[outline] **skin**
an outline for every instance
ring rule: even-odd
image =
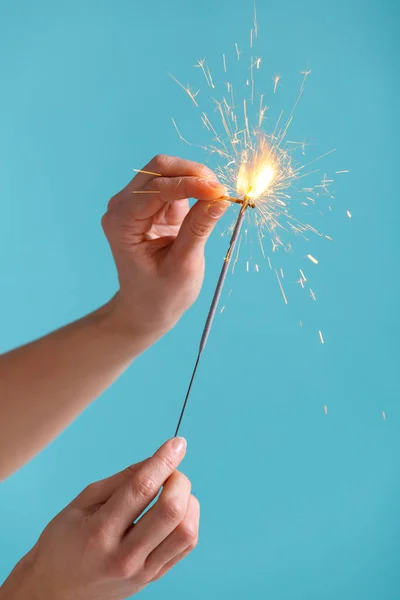
[[[204,276],[204,249],[206,241],[230,203],[218,200],[226,191],[205,165],[159,154],[143,169],[163,176],[140,173],[110,201],[101,223],[114,257],[119,279],[119,290],[109,302],[84,318],[27,345],[0,356],[0,475],[3,479],[20,467],[54,438],[92,401],[100,394],[148,347],[173,327],[198,296]],[[0,589],[0,600],[51,600],[95,600],[127,598],[166,572],[195,546],[198,537],[199,503],[190,493],[190,481],[176,469],[185,452],[185,441],[178,438],[168,442],[149,459],[105,480],[91,485],[50,523],[33,549],[23,558]],[[132,528],[132,524],[157,495],[162,486],[162,493],[151,509]],[[198,202],[189,210],[188,197],[196,198]]]
[[[34,547],[16,567],[0,591],[0,599],[11,600],[119,600],[137,593],[149,583],[158,579],[192,550],[197,545],[200,510],[198,500],[190,493],[191,487],[190,481],[176,468],[185,454],[186,444],[184,438],[176,438],[165,443],[152,457],[109,478],[90,485],[69,505],[50,522]],[[137,521],[142,512],[156,496],[162,484],[163,489],[157,502]]]
[[[218,219],[228,207],[228,202],[215,201],[226,191],[207,167],[175,157],[157,156],[143,169],[164,174],[161,178],[139,173],[123,190],[110,200],[107,211],[102,220],[103,229],[110,245],[118,272],[120,289],[108,303],[82,319],[27,345],[0,356],[0,475],[3,479],[19,468],[53,439],[91,402],[103,392],[131,363],[141,353],[174,326],[184,312],[198,296],[204,276],[204,246]],[[188,196],[200,200],[189,211]],[[132,193],[153,190],[154,194]]]

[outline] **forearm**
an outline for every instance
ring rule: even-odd
[[[133,359],[155,341],[155,337],[144,334],[135,333],[131,325],[128,330],[116,315],[114,299],[108,304],[84,318],[27,345],[0,356],[0,479],[4,478],[21,466],[60,433],[84,408],[107,388],[129,365]]]

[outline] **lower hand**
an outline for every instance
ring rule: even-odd
[[[151,343],[175,325],[185,310],[194,302],[201,288],[204,272],[204,246],[212,230],[229,205],[226,201],[218,200],[226,191],[213,172],[203,165],[178,158],[160,155],[155,157],[143,170],[148,172],[159,173],[162,177],[141,172],[120,192],[110,200],[107,211],[102,220],[103,229],[110,244],[118,271],[120,290],[113,300],[113,307],[125,326],[136,334],[144,336]],[[200,200],[189,210],[189,196]]]
[[[0,599],[17,600],[28,599],[55,600],[118,600],[126,598],[138,592],[149,583],[161,577],[195,547],[198,538],[199,516],[199,503],[191,493],[191,484],[183,474],[176,470],[185,453],[187,443],[181,438],[175,438],[165,443],[152,457],[109,478],[90,485],[68,506],[51,521],[32,550],[19,563],[0,590]],[[162,485],[163,489],[156,503],[133,525],[138,518],[157,495]]]

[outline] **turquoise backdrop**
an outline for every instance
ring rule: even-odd
[[[311,154],[338,148],[321,163],[321,174],[350,170],[336,179],[332,213],[322,224],[335,241],[318,239],[308,246],[296,237],[285,281],[288,304],[283,303],[274,273],[261,257],[259,272],[246,269],[246,250],[226,288],[233,290],[209,340],[181,432],[188,438],[188,454],[183,466],[203,507],[199,548],[163,580],[143,592],[143,598],[318,600],[395,600],[400,595],[400,419],[398,373],[399,351],[398,146],[400,4],[389,0],[287,0],[283,2],[258,1],[258,53],[263,59],[261,74],[273,108],[293,102],[305,66],[313,69],[294,121],[291,136],[310,142]],[[220,57],[224,51],[231,65],[235,58],[235,40],[247,58],[253,2],[226,0],[140,2],[133,0],[13,1],[0,3],[0,166],[1,352],[31,340],[94,309],[109,298],[116,288],[116,274],[99,222],[108,199],[155,154],[162,152],[204,161],[204,152],[179,141],[169,117],[174,116],[184,135],[192,140],[204,134],[191,102],[168,76],[169,71],[185,84],[200,75],[191,66],[206,55],[218,81],[222,78]],[[29,550],[48,521],[88,484],[148,455],[173,432],[196,352],[199,337],[227,241],[219,235],[234,217],[235,207],[208,244],[206,281],[199,300],[173,331],[147,352],[55,442],[1,486],[1,521],[0,576],[4,577],[23,554]],[[298,267],[303,269],[318,298],[315,303],[297,286]],[[272,95],[272,75],[281,73],[277,94]],[[304,258],[309,251],[319,258],[318,266]],[[319,343],[318,330],[322,330],[326,344]]]

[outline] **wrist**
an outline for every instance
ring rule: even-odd
[[[130,306],[127,306],[119,291],[110,301],[94,313],[98,321],[99,327],[114,339],[132,355],[132,357],[142,352],[154,343],[170,329],[172,326],[152,318],[150,322],[144,318]]]

